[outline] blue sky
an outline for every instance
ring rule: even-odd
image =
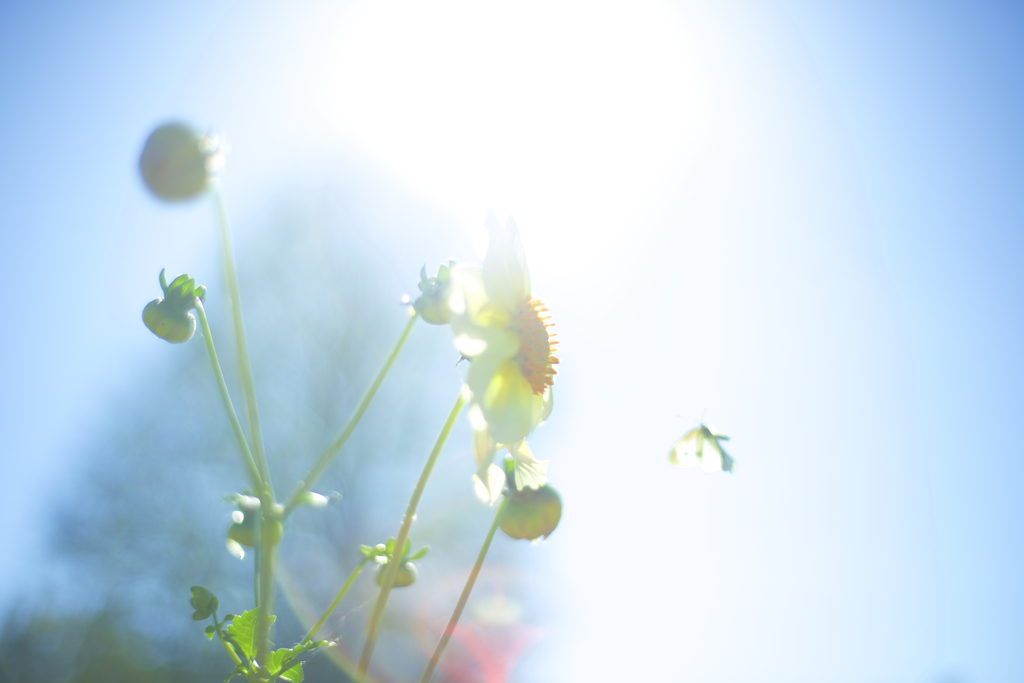
[[[138,318],[160,267],[192,272],[216,267],[209,206],[162,207],[146,197],[134,173],[138,150],[152,126],[171,117],[222,130],[232,144],[224,185],[241,241],[253,238],[260,211],[291,191],[352,182],[369,209],[405,198],[430,205],[470,236],[489,205],[517,216],[535,284],[558,318],[565,351],[555,416],[533,440],[568,502],[562,529],[544,546],[573,602],[549,667],[562,680],[592,680],[609,672],[654,680],[1011,681],[1023,676],[1021,571],[1021,361],[1024,138],[1022,11],[1009,3],[905,2],[812,3],[790,1],[613,5],[438,3],[429,12],[409,4],[181,4],[164,9],[109,3],[0,7],[0,203],[0,286],[8,295],[0,354],[0,493],[21,521],[0,565],[0,582],[14,595],[37,573],[45,512],[81,466],[70,458],[106,407],[160,357]],[[732,478],[668,468],[668,446],[702,416],[729,434],[739,468]],[[439,262],[455,247],[440,243],[421,259]],[[171,225],[192,237],[187,247],[168,237]]]

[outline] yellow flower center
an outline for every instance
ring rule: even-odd
[[[516,359],[524,376],[530,384],[534,394],[541,394],[545,389],[553,384],[553,378],[556,373],[554,365],[559,363],[559,359],[553,354],[559,342],[553,339],[555,335],[547,329],[555,324],[550,321],[551,316],[546,314],[548,310],[542,301],[528,296],[516,314],[514,323],[520,344]]]

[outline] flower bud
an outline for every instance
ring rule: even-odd
[[[451,261],[448,266],[443,265],[439,266],[437,277],[431,278],[426,275],[425,265],[421,270],[421,279],[418,286],[422,294],[413,304],[415,310],[427,323],[437,325],[449,324],[451,319],[451,311],[449,307],[450,281],[449,283],[450,267],[455,264]]]
[[[204,191],[213,172],[222,165],[223,159],[218,141],[214,138],[201,135],[185,125],[178,123],[170,123],[158,127],[147,139],[139,161],[139,167],[147,187],[159,198],[170,201],[191,199]]]
[[[143,313],[143,319],[146,326],[157,336],[171,343],[183,343],[192,338],[196,328],[196,322],[193,314],[174,311],[161,297],[146,304]]]
[[[195,280],[186,274],[180,275],[168,286],[162,269],[160,276],[160,281],[165,297],[156,299],[147,304],[143,312],[144,323],[155,335],[171,343],[183,343],[192,338],[196,328],[196,320],[190,310],[194,308],[196,300],[204,300],[206,291],[205,287],[196,285]]]
[[[515,490],[514,485],[507,495],[512,497],[499,526],[508,536],[517,539],[535,540],[542,537],[547,538],[555,529],[559,523],[562,511],[562,504],[560,496],[556,490],[547,483],[536,489],[528,488]]]
[[[228,538],[245,547],[254,547],[256,543],[256,518],[258,513],[241,513],[242,520],[233,522],[228,531]],[[283,527],[281,522],[277,520],[265,521],[262,530],[266,542],[272,546],[278,544],[283,534]]]
[[[415,582],[418,576],[418,572],[414,564],[410,562],[402,562],[398,568],[393,586],[397,588],[410,586]],[[385,563],[378,566],[375,575],[375,580],[378,586],[383,586],[384,578],[388,565],[389,564]]]

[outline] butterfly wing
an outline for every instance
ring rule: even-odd
[[[721,453],[722,461],[722,471],[733,473],[735,470],[735,462],[733,458],[719,445],[719,449]]]
[[[688,432],[674,444],[669,454],[669,461],[672,465],[685,468],[700,466],[704,471],[711,472],[723,471],[732,472],[734,468],[734,461],[719,443],[720,438],[727,441],[728,437],[715,434],[710,428],[702,424]]]
[[[677,467],[686,468],[698,466],[701,462],[704,445],[704,435],[699,427],[687,432],[674,444],[669,454],[669,463]]]

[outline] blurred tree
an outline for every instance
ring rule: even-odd
[[[26,618],[11,615],[0,637],[0,672],[13,682],[222,680],[231,668],[219,648],[205,640],[188,607],[189,585],[204,584],[220,596],[221,613],[240,612],[253,605],[252,556],[238,561],[224,547],[232,507],[223,497],[244,488],[246,479],[200,340],[175,347],[161,344],[158,364],[140,370],[140,384],[107,414],[77,461],[85,463],[76,488],[55,507],[50,602],[21,608],[39,615]],[[370,228],[342,220],[329,202],[308,201],[283,207],[254,240],[241,243],[238,257],[243,303],[267,448],[278,496],[287,496],[325,446],[338,434],[406,322],[399,297],[415,290],[418,267],[396,276],[388,254],[372,249],[363,236]],[[282,597],[278,602],[277,643],[296,642],[358,560],[358,544],[374,544],[393,534],[423,461],[461,382],[449,330],[420,324],[356,432],[314,489],[342,494],[338,504],[319,510],[299,508],[290,519],[282,546]],[[411,615],[425,583],[439,576],[465,576],[491,516],[473,497],[469,479],[473,469],[468,430],[461,419],[452,435],[412,532],[415,543],[431,542],[437,549],[421,566],[423,578],[392,601],[378,658],[387,675],[402,678],[417,676],[426,657],[410,628]],[[360,582],[321,635],[341,640],[332,656],[341,659],[359,643],[369,600],[377,588],[370,577]],[[230,388],[237,387],[230,322],[219,273],[192,273],[209,290],[207,311]],[[307,680],[339,675],[327,656],[316,655],[308,667]],[[449,611],[459,584],[448,580],[451,597],[440,609]],[[498,547],[492,555],[497,564],[508,554]],[[140,309],[151,293],[139,294]]]

